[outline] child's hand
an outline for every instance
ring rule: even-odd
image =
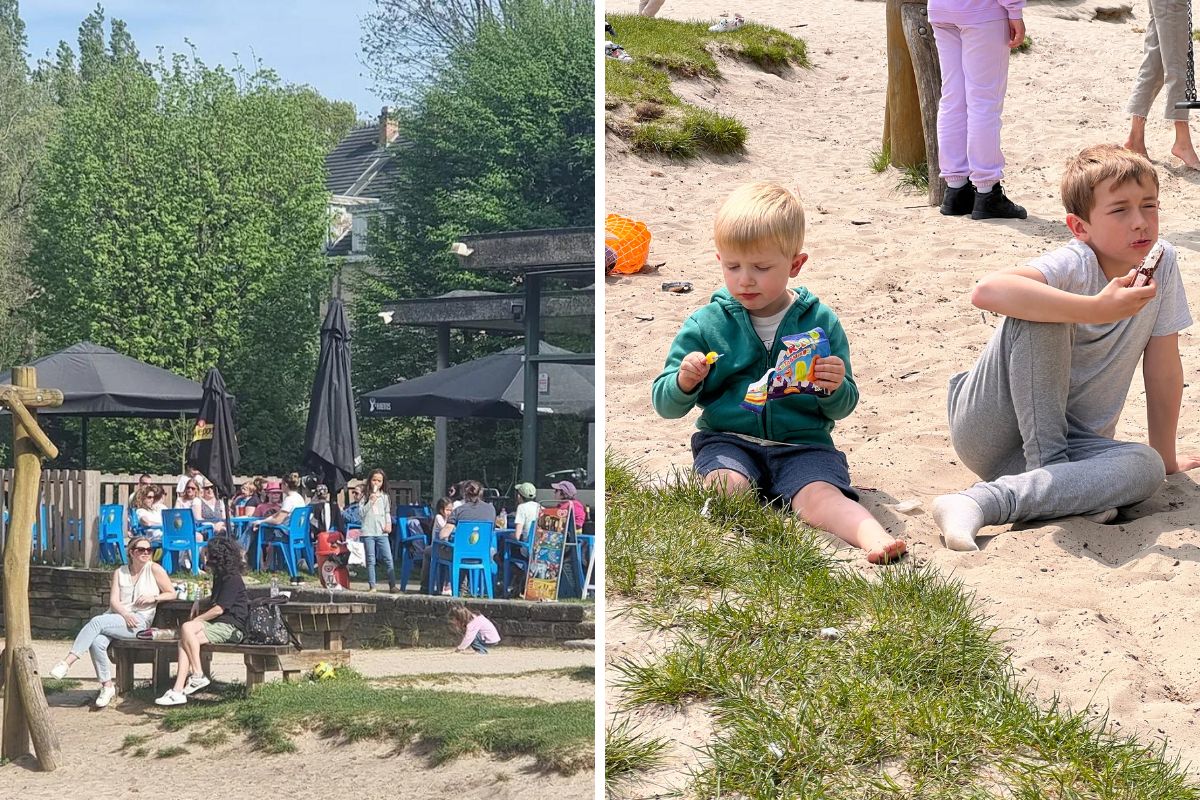
[[[1009,40],[1008,45],[1010,49],[1014,49],[1020,46],[1024,41],[1026,29],[1023,19],[1008,20],[1009,34]]]
[[[824,357],[814,357],[811,375],[811,382],[817,386],[832,393],[843,383],[845,376],[845,364],[841,358],[833,355]]]
[[[711,366],[707,363],[706,354],[697,351],[688,354],[682,359],[677,377],[677,384],[682,391],[690,394],[700,385],[710,372]]]
[[[1111,280],[1100,293],[1094,296],[1095,306],[1095,314],[1091,322],[1095,324],[1111,323],[1131,317],[1136,314],[1155,297],[1157,290],[1157,283],[1152,278],[1145,286],[1134,288],[1129,286],[1136,275],[1136,269],[1131,269],[1129,273]]]

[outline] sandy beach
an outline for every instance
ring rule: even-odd
[[[687,443],[697,414],[671,421],[658,418],[650,404],[650,386],[683,319],[722,285],[711,239],[712,217],[730,187],[753,179],[798,184],[807,209],[809,261],[798,279],[838,313],[850,339],[852,361],[862,397],[856,412],[834,431],[866,504],[891,532],[908,540],[912,557],[962,579],[1009,637],[1016,666],[1042,699],[1057,693],[1072,707],[1107,706],[1117,730],[1170,741],[1169,754],[1200,765],[1200,650],[1194,645],[1200,614],[1199,492],[1193,475],[1172,475],[1155,495],[1107,526],[1077,518],[983,530],[982,552],[962,555],[945,549],[928,510],[935,495],[968,487],[976,479],[958,462],[949,444],[944,400],[948,377],[971,366],[998,321],[969,305],[969,290],[988,271],[1024,262],[1069,240],[1058,192],[1062,163],[1086,144],[1124,141],[1130,124],[1124,109],[1141,56],[1146,2],[1133,2],[1133,17],[1119,22],[1058,19],[1052,6],[1034,6],[1025,12],[1032,50],[1012,57],[1004,118],[1005,190],[1030,211],[1027,221],[978,221],[940,216],[922,194],[897,189],[896,171],[875,174],[868,165],[882,138],[886,68],[884,3],[847,0],[769,1],[740,6],[709,0],[668,3],[659,16],[708,20],[733,11],[805,38],[812,67],[775,76],[738,62],[721,59],[723,79],[678,81],[675,90],[689,101],[739,118],[750,130],[745,154],[685,162],[639,156],[611,131],[606,137],[606,210],[643,220],[654,234],[649,263],[666,262],[657,273],[609,278],[606,287],[607,446],[658,474],[692,463]],[[1147,142],[1161,181],[1161,235],[1176,245],[1194,316],[1200,312],[1200,173],[1187,171],[1169,154],[1172,138],[1160,95],[1147,125]],[[1200,452],[1200,395],[1194,381],[1200,358],[1193,328],[1180,335],[1186,386],[1179,430],[1180,452]],[[1117,437],[1146,441],[1145,398],[1140,374],[1135,374]],[[608,658],[650,647],[644,635],[609,615]],[[691,709],[687,719],[654,718],[654,726],[703,742],[704,724]],[[693,281],[695,292],[681,295],[660,291],[662,281]],[[634,13],[634,0],[608,3],[609,12]],[[904,515],[894,507],[907,500],[921,500],[921,509]],[[696,755],[682,745],[674,750],[676,768]]]

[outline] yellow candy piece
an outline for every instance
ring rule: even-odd
[[[714,351],[707,353],[705,359],[707,364],[711,365],[715,363],[724,354],[719,354]]]

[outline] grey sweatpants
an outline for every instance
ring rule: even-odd
[[[999,336],[994,336],[971,371],[953,376],[950,382],[948,405],[952,446],[963,463],[984,480],[964,492],[980,505],[987,525],[1096,513],[1141,501],[1154,493],[1165,477],[1164,463],[1156,451],[1143,444],[1116,441],[1097,433],[1067,413],[1074,326],[1004,318]]]
[[[1152,103],[1165,83],[1166,89],[1165,118],[1171,120],[1188,120],[1188,109],[1174,109],[1174,103],[1185,99],[1185,82],[1189,41],[1191,30],[1187,4],[1182,0],[1149,0],[1149,14],[1144,43],[1144,55],[1127,108],[1128,114],[1147,118]]]

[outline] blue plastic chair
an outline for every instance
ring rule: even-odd
[[[494,521],[461,521],[456,524],[450,541],[443,541],[436,538],[429,552],[432,559],[430,569],[430,581],[436,583],[441,579],[439,573],[442,566],[448,566],[452,595],[459,596],[459,570],[466,570],[470,575],[472,595],[478,596],[485,590],[488,598],[493,598],[493,582],[495,567],[492,555],[494,539]]]
[[[500,542],[500,549],[502,556],[502,590],[506,597],[510,597],[514,594],[510,592],[512,568],[516,567],[527,575],[528,569],[530,543],[536,533],[536,523],[527,528],[525,538],[521,540],[509,537],[503,538]],[[523,591],[515,593],[519,596],[523,595]]]
[[[292,510],[287,526],[265,522],[259,526],[259,549],[264,545],[281,552],[290,577],[295,579],[298,574],[298,563],[301,555],[305,558],[311,574],[316,574],[314,549],[309,531],[312,510],[311,506],[303,506]]]
[[[191,570],[193,575],[198,575],[200,570],[200,551],[205,543],[196,541],[196,535],[199,529],[191,509],[167,509],[162,512],[163,525],[162,550],[163,548],[162,565],[169,575],[174,569],[174,553],[188,552],[191,556]]]
[[[411,519],[428,519],[432,517],[432,509],[425,504],[398,505],[394,522],[393,551],[393,560],[400,565],[400,586],[407,591],[408,581],[414,566],[422,564],[425,557],[423,548],[421,555],[414,555],[412,545],[419,541],[427,548],[429,540],[423,532],[419,534],[408,534],[408,524]]]
[[[124,545],[123,507],[118,504],[105,504],[100,507],[98,534],[98,539],[100,551],[100,559],[102,563],[127,564],[126,549]]]

